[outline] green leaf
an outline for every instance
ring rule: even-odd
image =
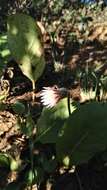
[[[33,18],[25,14],[19,13],[17,13],[17,14],[9,16],[7,23],[8,35],[8,42],[9,48],[14,58],[17,62],[23,73],[25,75],[32,81],[36,81],[41,75],[44,69],[45,65],[44,56],[44,52],[43,48],[42,39],[41,40],[42,35],[40,30],[38,26]]]
[[[0,96],[0,103],[4,100],[6,99],[7,95],[5,94],[1,95]]]
[[[41,141],[43,143],[55,143],[57,138],[58,138],[59,133],[65,121],[69,116],[69,114],[67,102],[67,98],[62,99],[54,108],[47,109],[49,108],[44,108],[42,112],[41,116],[38,121],[37,124],[37,140]],[[73,112],[75,108],[75,107],[71,105],[71,111]]]
[[[38,167],[37,167],[33,169],[33,171],[30,169],[26,172],[25,177],[25,181],[28,182],[26,183],[30,185],[33,184],[39,183],[43,181],[44,177],[44,172],[42,168]]]
[[[3,58],[7,57],[10,53],[11,52],[7,49],[4,49],[1,53],[1,54]]]
[[[34,183],[39,183],[40,184],[44,179],[44,172],[42,168],[40,167],[36,167],[34,170]]]
[[[17,159],[17,162],[14,158],[10,157],[10,170],[13,171],[17,171],[19,168],[19,161]]]
[[[17,161],[12,157],[8,154],[6,154],[0,153],[0,167],[8,167],[11,171],[15,171],[19,169],[20,162],[18,159]]]
[[[12,108],[15,113],[19,114],[23,114],[25,110],[25,108],[24,104],[18,101],[15,102],[15,103],[11,105]]]
[[[92,102],[84,105],[81,105],[80,108],[73,112],[71,116],[69,118],[65,123],[62,129],[62,131],[61,135],[57,140],[56,146],[57,150],[57,156],[60,161],[66,162],[67,159],[67,164],[80,164],[86,162],[94,156],[97,152],[102,151],[107,147],[107,103],[102,103]]]
[[[0,167],[5,167],[3,166],[8,167],[10,166],[10,162],[8,156],[6,154],[0,153]]]
[[[28,170],[25,176],[26,182],[27,180],[27,184],[31,185],[33,183],[34,177],[34,173],[31,169],[29,170]]]

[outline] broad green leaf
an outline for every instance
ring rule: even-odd
[[[25,75],[32,81],[36,81],[41,75],[43,71],[45,66],[44,55],[42,40],[41,38],[42,36],[41,32],[38,26],[33,18],[25,14],[19,13],[17,13],[17,14],[9,16],[7,23],[8,35],[8,42],[9,48],[14,58],[18,63],[24,75]]]
[[[69,116],[69,114],[67,102],[67,98],[62,99],[54,108],[47,109],[49,108],[44,108],[42,112],[41,116],[38,121],[37,124],[37,140],[41,141],[43,143],[55,143],[57,138],[58,138],[59,133],[65,121]],[[75,108],[75,107],[71,105],[71,111],[73,112]]]
[[[69,118],[64,124],[61,135],[60,136],[57,140],[56,146],[57,148],[57,155],[59,160],[64,162],[65,163],[67,159],[67,164],[80,164],[86,162],[94,156],[97,152],[102,151],[107,147],[107,103],[102,103],[92,102],[84,105],[81,105],[79,109],[75,110]]]

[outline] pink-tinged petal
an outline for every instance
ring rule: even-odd
[[[41,103],[45,106],[49,108],[51,108],[55,106],[60,100],[62,98],[66,96],[67,94],[67,89],[63,88],[59,88],[55,86],[51,87],[43,87],[43,89],[40,94],[41,99]]]

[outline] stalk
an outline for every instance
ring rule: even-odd
[[[35,88],[36,90],[35,82],[36,81],[32,80],[32,87],[33,91],[32,94],[32,99],[34,103],[35,97]]]
[[[70,96],[70,92],[68,90],[67,99],[67,103],[68,107],[69,117],[71,115],[71,111],[70,100],[71,99]]]

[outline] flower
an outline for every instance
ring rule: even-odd
[[[63,98],[67,96],[67,89],[65,88],[59,88],[56,86],[52,86],[54,87],[43,87],[43,89],[40,94],[41,99],[41,103],[48,108],[52,108],[53,107]]]

